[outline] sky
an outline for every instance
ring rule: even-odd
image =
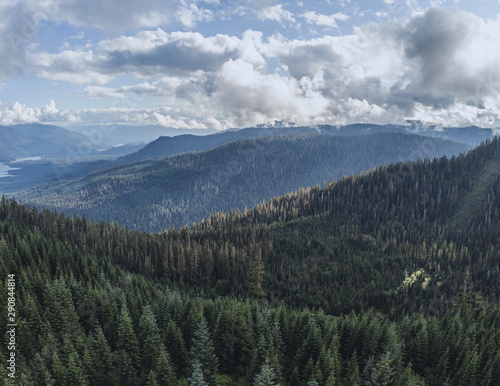
[[[279,122],[305,125],[362,123],[399,124],[416,121],[434,125],[500,127],[500,0],[339,0],[286,2],[269,0],[106,0],[0,0],[0,125],[37,122],[72,127],[106,124],[157,125],[180,129],[205,128],[219,130]]]

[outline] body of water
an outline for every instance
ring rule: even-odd
[[[19,168],[13,168],[8,165],[4,163],[0,163],[0,178],[6,177],[10,177],[8,173],[11,170],[15,170]]]
[[[17,170],[21,168],[14,168],[8,165],[11,165],[17,163],[28,161],[38,161],[42,159],[42,157],[38,156],[36,157],[29,157],[19,158],[15,160],[8,163],[0,163],[0,178],[8,177],[12,177],[13,176],[9,175],[9,171],[13,170]]]

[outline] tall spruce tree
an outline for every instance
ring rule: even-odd
[[[194,334],[189,354],[191,368],[194,369],[195,364],[199,363],[203,372],[206,381],[210,386],[214,386],[218,384],[216,378],[218,366],[218,359],[215,353],[215,349],[210,334],[206,320],[203,318],[199,323],[197,329]]]

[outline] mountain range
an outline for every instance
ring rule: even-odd
[[[284,194],[372,169],[379,166],[399,161],[457,155],[468,150],[469,146],[439,139],[398,133],[379,133],[360,136],[335,136],[323,134],[278,136],[234,141],[206,151],[180,154],[155,160],[152,154],[158,145],[167,142],[171,144],[183,140],[183,136],[156,141],[133,155],[152,158],[109,168],[74,177],[53,180],[22,192],[15,196],[27,203],[68,213],[85,214],[89,218],[111,220],[135,229],[154,231],[190,224],[219,211],[244,210],[272,197]],[[222,133],[211,137],[219,139],[224,137]],[[189,137],[188,142],[192,141],[198,137]],[[161,153],[167,149],[161,146]]]
[[[472,146],[477,146],[483,141],[493,137],[493,130],[474,127],[453,128],[451,127],[438,130],[433,127],[390,125],[354,124],[353,125],[341,126],[322,125],[311,127],[294,127],[257,127],[238,130],[230,130],[205,136],[198,136],[189,134],[172,137],[160,137],[136,152],[125,156],[114,162],[123,164],[148,159],[156,159],[185,152],[208,150],[232,141],[254,138],[277,136],[292,135],[320,134],[338,136],[348,136],[353,135],[360,136],[368,134],[386,133],[405,134],[413,134],[444,139]]]

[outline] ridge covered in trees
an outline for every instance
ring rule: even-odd
[[[3,198],[0,205],[0,275],[16,274],[18,342],[17,375],[21,383],[38,385],[135,384],[154,385],[201,384],[282,385],[494,385],[500,377],[500,314],[498,304],[500,281],[500,141],[496,138],[459,157],[399,163],[273,199],[242,213],[217,214],[193,226],[152,234],[122,228],[113,223],[98,223],[34,208]],[[6,380],[6,345],[0,347],[0,372]],[[5,312],[0,314],[0,323],[7,324]],[[2,280],[2,290],[7,293],[7,282]]]
[[[333,181],[345,175],[357,174],[384,164],[414,159],[456,155],[467,150],[468,146],[434,138],[392,133],[379,133],[365,136],[342,136],[320,135],[273,137],[232,142],[205,152],[182,154],[158,160],[147,160],[92,173],[88,176],[51,181],[17,195],[23,201],[46,208],[86,216],[95,220],[110,219],[134,229],[156,231],[191,224],[206,218],[219,211],[241,210],[258,204],[273,197],[328,181]]]

